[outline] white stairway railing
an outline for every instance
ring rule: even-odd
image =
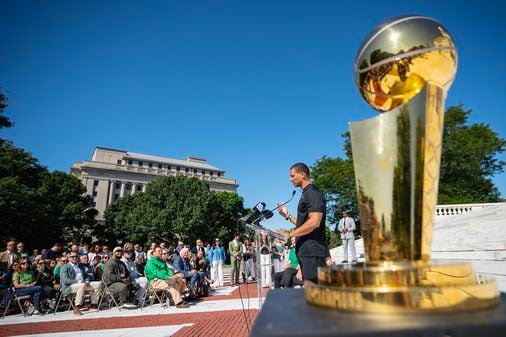
[[[478,204],[462,204],[440,205],[436,205],[436,216],[447,216],[456,215],[487,207],[503,204],[504,203],[482,203]]]

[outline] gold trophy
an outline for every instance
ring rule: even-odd
[[[377,313],[394,313],[477,310],[500,304],[498,288],[494,279],[475,274],[469,263],[440,264],[430,261],[433,224],[437,199],[444,113],[444,100],[457,70],[457,52],[452,38],[444,26],[432,18],[421,16],[407,16],[393,19],[377,27],[363,43],[356,58],[354,71],[356,84],[366,102],[382,114],[373,118],[350,123],[353,157],[366,262],[362,264],[325,267],[319,269],[319,284],[306,286],[305,295],[307,302],[320,306],[343,310]]]

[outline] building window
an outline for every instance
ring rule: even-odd
[[[143,166],[143,162],[141,161],[139,161],[139,166],[142,167]]]
[[[97,195],[97,191],[93,191],[92,194],[93,197],[96,197]]]
[[[193,169],[195,175],[197,173],[197,169]]]
[[[92,204],[92,207],[96,207],[96,202],[92,202],[91,206]]]
[[[217,173],[218,177],[221,177],[221,173],[219,172]]]
[[[94,187],[97,187],[99,185],[99,181],[98,180],[94,180]]]
[[[138,191],[142,191],[142,185],[137,185],[136,189],[137,193]]]
[[[189,169],[187,168],[185,168],[185,172],[187,172],[188,174]]]
[[[132,160],[128,160],[128,165],[132,165],[133,163],[133,161]]]
[[[116,182],[115,184],[115,188],[118,189],[120,189],[121,185],[119,182]]]
[[[152,168],[153,166],[153,164],[151,162],[148,164],[149,168]]]
[[[118,200],[119,198],[119,194],[115,193],[117,194],[114,194],[114,200]]]
[[[162,164],[158,164],[158,168],[161,169],[162,169]]]
[[[118,165],[121,165],[122,164],[122,160],[120,159],[118,159],[117,162]]]
[[[212,177],[214,172],[212,170],[211,172],[210,170],[210,174]]]
[[[126,190],[131,190],[131,184],[126,184]]]
[[[177,169],[178,173],[180,171],[180,167],[178,165]]]

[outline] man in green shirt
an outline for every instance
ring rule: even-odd
[[[295,238],[291,236],[291,247],[289,253],[288,259],[285,264],[285,270],[282,272],[275,273],[274,277],[275,283],[275,288],[279,288],[282,286],[285,288],[290,288],[294,286],[294,275],[296,280],[302,281],[302,275],[296,254],[295,245]]]
[[[189,308],[188,304],[184,302],[181,295],[186,287],[186,283],[184,279],[170,269],[162,258],[162,248],[158,247],[153,250],[152,256],[147,263],[144,272],[153,288],[168,291],[171,295],[177,308]]]

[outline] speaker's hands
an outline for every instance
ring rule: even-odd
[[[277,202],[278,209],[278,213],[285,218],[288,216],[288,211],[286,207],[287,206],[284,206],[278,207],[282,204],[278,203]]]

